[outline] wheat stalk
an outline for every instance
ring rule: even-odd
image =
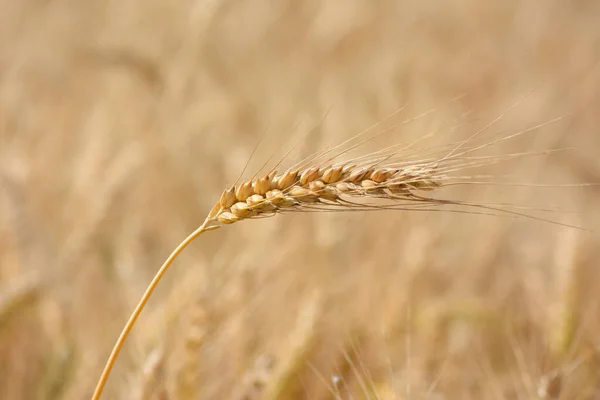
[[[448,210],[455,212],[466,212],[472,214],[490,214],[505,213],[514,217],[525,217],[565,225],[508,209],[519,208],[509,204],[482,204],[430,198],[418,193],[456,184],[488,184],[485,176],[456,176],[455,172],[534,154],[547,154],[553,151],[521,153],[476,157],[469,154],[484,148],[538,129],[559,119],[552,120],[481,145],[466,147],[469,142],[500,119],[505,113],[467,139],[454,146],[444,155],[410,161],[407,156],[411,145],[400,148],[394,146],[340,163],[331,163],[339,156],[375,137],[379,134],[341,150],[338,154],[323,161],[318,161],[336,150],[341,149],[379,124],[373,126],[339,145],[311,156],[301,163],[280,173],[273,169],[264,175],[237,183],[225,190],[202,224],[176,247],[155,275],[126,324],[115,344],[96,387],[92,400],[99,400],[111,370],[128,335],[157,285],[178,255],[196,238],[205,232],[247,219],[262,218],[290,212],[409,210],[431,211],[442,205],[467,206],[469,210]],[[370,199],[383,200],[375,204],[365,203]],[[421,157],[427,154],[422,150],[415,153]],[[472,211],[473,207],[484,211]]]
[[[272,172],[261,178],[250,180],[233,186],[222,193],[221,197],[200,227],[179,244],[161,267],[149,285],[118,339],[100,379],[92,399],[99,399],[115,361],[125,340],[155,288],[173,262],[188,244],[203,233],[239,221],[289,211],[299,211],[323,208],[334,206],[359,209],[373,206],[358,204],[348,199],[352,197],[365,197],[395,199],[416,199],[412,194],[414,190],[430,190],[440,185],[433,176],[433,168],[424,165],[401,168],[392,166],[379,167],[353,164],[343,164],[324,167],[315,166],[303,169],[289,170],[281,174]]]

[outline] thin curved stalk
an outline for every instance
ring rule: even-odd
[[[196,238],[204,232],[218,228],[218,226],[209,226],[211,219],[207,218],[200,227],[193,232],[185,239],[181,242],[165,261],[154,277],[144,293],[135,309],[132,313],[115,344],[104,368],[91,400],[99,400],[115,362],[125,341],[132,329],[136,321],[156,287],[173,262],[184,249]]]

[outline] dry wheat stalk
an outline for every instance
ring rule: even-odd
[[[352,202],[349,197],[364,197],[404,200],[419,200],[412,191],[421,190],[430,190],[440,185],[435,178],[433,165],[424,164],[401,168],[393,165],[382,166],[349,164],[318,166],[287,171],[282,174],[270,173],[264,177],[244,182],[225,190],[201,226],[180,244],[165,262],[154,278],[119,338],[92,398],[99,399],[111,369],[123,343],[157,284],[174,260],[187,245],[202,233],[242,220],[289,211],[306,211],[334,206],[350,209],[361,209],[376,207]]]
[[[265,217],[288,212],[337,211],[412,210],[430,211],[449,205],[469,207],[469,210],[448,210],[473,214],[493,214],[504,213],[514,217],[524,217],[565,225],[512,210],[520,207],[504,204],[485,204],[451,200],[441,200],[423,196],[420,192],[458,184],[488,184],[494,182],[484,181],[490,176],[459,176],[457,172],[529,155],[548,154],[553,151],[520,153],[477,157],[469,154],[481,149],[541,128],[560,119],[560,117],[481,145],[472,145],[470,141],[503,117],[515,105],[466,140],[451,147],[441,157],[439,148],[429,158],[425,158],[427,151],[415,151],[418,159],[410,160],[410,145],[404,147],[394,146],[340,163],[331,163],[338,157],[376,137],[380,132],[367,139],[362,137],[383,121],[362,132],[341,144],[311,156],[298,165],[279,173],[274,169],[261,176],[237,183],[225,190],[204,221],[197,229],[179,244],[157,272],[125,326],[115,345],[97,385],[92,400],[99,400],[108,377],[125,340],[155,288],[177,256],[196,238],[205,232],[246,219]],[[365,201],[375,199],[384,203],[369,204]],[[336,155],[321,161],[326,155],[337,151]],[[484,211],[472,211],[473,207]],[[357,139],[361,140],[351,145]]]

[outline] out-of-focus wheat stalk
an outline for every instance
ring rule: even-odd
[[[206,340],[208,317],[207,312],[202,299],[198,299],[195,303],[190,311],[188,326],[186,330],[185,349],[177,374],[176,395],[178,399],[186,400],[195,399],[199,389],[198,385],[199,377],[200,350]]]

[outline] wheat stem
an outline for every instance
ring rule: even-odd
[[[144,293],[135,309],[132,313],[115,344],[104,368],[91,400],[99,400],[115,362],[125,341],[128,336],[141,312],[158,284],[166,272],[180,253],[196,238],[204,232],[218,228],[218,226],[209,226],[213,219],[207,218],[199,228],[198,228],[179,244],[166,260],[154,277]]]

